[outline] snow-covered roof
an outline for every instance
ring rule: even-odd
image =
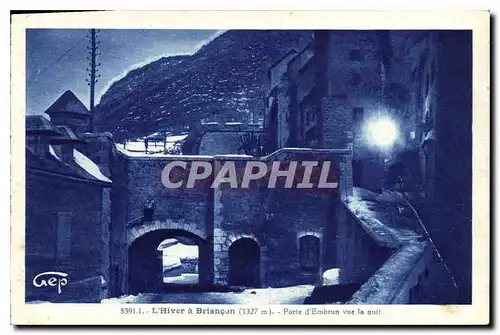
[[[108,182],[111,183],[111,180],[104,175],[100,170],[98,166],[90,159],[86,156],[77,150],[73,148],[73,153],[75,162],[88,173],[97,179],[104,182]]]

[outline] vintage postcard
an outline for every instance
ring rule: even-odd
[[[11,323],[19,325],[402,325],[486,325],[490,323],[489,130],[490,13],[486,11],[428,12],[173,11],[12,14],[11,130],[12,209],[11,214]]]

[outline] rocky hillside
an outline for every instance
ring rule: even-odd
[[[235,31],[226,32],[216,38],[193,55],[166,57],[129,72],[125,77],[114,83],[102,97],[100,103],[96,108],[97,120],[100,130],[112,132],[116,139],[131,138],[162,129],[170,129],[179,130],[193,125],[203,119],[207,121],[237,121],[246,122],[250,120],[250,110],[258,118],[264,109],[264,99],[267,88],[267,71],[270,65],[292,48],[300,49],[310,41],[311,31]]]

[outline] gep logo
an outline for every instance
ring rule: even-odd
[[[61,294],[62,290],[62,286],[66,286],[68,282],[67,278],[68,274],[61,272],[44,272],[37,275],[33,278],[33,285],[36,287],[48,287],[46,286],[56,287],[57,285],[58,294]]]

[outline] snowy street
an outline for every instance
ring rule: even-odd
[[[278,304],[302,304],[305,298],[311,294],[314,288],[312,285],[301,285],[292,287],[276,288],[247,289],[242,292],[223,292],[179,293],[141,293],[136,296],[132,295],[102,300],[102,303],[170,303],[175,304],[179,303],[206,304]]]

